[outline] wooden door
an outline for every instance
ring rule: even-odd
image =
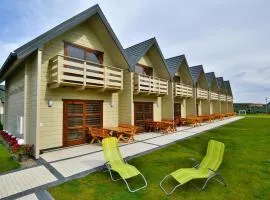
[[[88,131],[87,126],[102,127],[103,121],[102,123],[103,116],[102,101],[92,101],[72,100],[64,100],[63,127],[63,144],[64,146],[68,146],[82,144],[86,142],[86,135]]]
[[[174,103],[174,118],[182,117],[181,116],[181,103]]]
[[[153,120],[153,103],[151,102],[134,102],[134,115],[135,113],[134,120],[134,124],[137,126],[139,126],[139,128],[138,132],[142,132],[145,131],[146,125],[146,121],[149,120]]]

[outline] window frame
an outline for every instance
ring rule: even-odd
[[[82,49],[84,52],[84,60],[87,60],[85,61],[96,63],[93,61],[88,61],[86,58],[87,53],[93,53],[97,55],[99,62],[100,63],[97,63],[102,65],[104,60],[104,52],[103,52],[93,49],[80,45],[65,41],[63,41],[64,43],[64,56],[68,56],[67,53],[67,47],[70,46],[71,46]]]

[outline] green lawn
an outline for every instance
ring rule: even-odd
[[[15,161],[10,159],[10,155],[6,148],[2,142],[0,142],[0,174],[1,172],[10,171],[8,170],[16,169],[20,167],[20,164],[19,163]]]
[[[127,199],[131,200],[136,199],[150,200],[169,199],[203,199],[207,200],[212,199],[230,199],[235,200],[246,199],[270,199],[270,117],[248,117],[242,120],[232,123],[220,128],[212,130],[198,136],[191,138],[144,156],[131,160],[129,163],[136,166],[145,176],[148,181],[149,186],[145,189],[135,193],[129,193],[126,188],[123,182],[112,182],[108,173],[101,172],[95,173],[81,179],[70,181],[59,186],[49,189],[49,192],[57,199],[101,199],[103,200],[110,199],[114,200]],[[169,197],[165,196],[159,187],[160,180],[167,174],[179,168],[193,166],[193,162],[189,160],[190,156],[200,159],[205,155],[207,144],[210,139],[214,139],[224,142],[226,146],[225,149],[224,161],[220,170],[228,186],[224,187],[216,182],[211,182],[208,186],[205,191],[198,191],[189,184],[184,185],[182,188],[177,189],[175,193]]]

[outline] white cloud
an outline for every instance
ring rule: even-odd
[[[264,21],[270,17],[268,10],[270,2],[266,0],[258,1],[247,0],[233,1],[222,1],[206,0],[202,2],[193,0],[189,1],[185,1],[173,0],[168,2],[149,0],[126,1],[122,0],[113,1],[109,0],[98,1],[72,0],[31,0],[27,1],[15,1],[13,5],[14,12],[18,12],[19,16],[6,26],[2,26],[3,32],[14,34],[12,39],[6,40],[0,37],[0,63],[3,63],[10,51],[15,49],[25,42],[35,37],[80,12],[97,3],[99,3],[107,18],[124,47],[129,46],[151,37],[156,36],[164,54],[167,57],[173,56],[185,53],[190,65],[203,64],[206,72],[210,71],[214,71],[217,76],[222,76],[231,81],[236,101],[246,102],[264,102],[264,96],[270,96],[270,54],[269,39],[270,29]],[[7,20],[10,16],[6,16]],[[15,28],[19,26],[19,30]]]

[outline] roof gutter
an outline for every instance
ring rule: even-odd
[[[5,80],[5,76],[7,71],[10,67],[11,66],[14,64],[17,59],[17,54],[13,52],[11,52],[6,60],[2,66],[0,70],[0,82],[4,81]]]

